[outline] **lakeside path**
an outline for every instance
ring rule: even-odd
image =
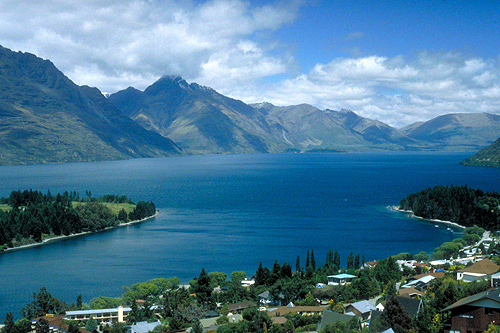
[[[455,222],[441,220],[435,219],[431,219],[420,217],[415,215],[413,211],[409,210],[405,210],[401,209],[397,206],[391,206],[391,210],[392,209],[399,212],[411,214],[409,215],[413,218],[415,218],[420,219],[426,221],[438,223],[451,225],[462,229],[465,229],[466,227]]]
[[[147,220],[152,219],[160,215],[160,210],[157,209],[154,215],[139,220],[129,221],[131,222],[121,223],[113,227],[109,227],[96,231],[89,231],[68,235],[63,235],[45,239],[38,243],[28,244],[6,249],[2,252],[0,252],[0,256],[3,253],[15,251],[22,250],[33,247],[41,246],[46,245],[52,241],[61,240],[69,238],[81,236],[94,233],[97,233],[110,230],[121,227],[123,227],[134,224],[143,222]]]

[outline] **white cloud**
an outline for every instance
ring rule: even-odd
[[[392,58],[373,56],[358,58],[338,58],[326,64],[318,64],[306,75],[304,74],[294,79],[289,79],[273,86],[266,92],[263,88],[262,93],[269,102],[284,105],[305,102],[324,108],[336,109],[345,108],[351,109],[363,116],[373,118],[398,127],[414,122],[425,120],[447,113],[470,112],[481,112],[500,113],[500,69],[497,61],[466,57],[459,53],[435,53],[423,52],[411,60],[400,56]]]
[[[114,91],[133,85],[142,90],[162,75],[171,74],[181,75],[187,79],[201,79],[218,75],[207,70],[225,70],[224,74],[234,77],[242,76],[250,80],[286,71],[286,65],[279,55],[268,56],[266,46],[261,40],[258,46],[251,39],[257,32],[272,31],[293,22],[301,5],[299,1],[260,5],[254,5],[250,2],[241,0],[214,0],[201,3],[177,0],[71,1],[56,0],[40,2],[6,0],[0,4],[0,39],[5,47],[26,52],[31,52],[48,59],[78,84],[96,86],[105,91]],[[254,73],[249,72],[249,66],[259,64]],[[231,54],[232,59],[228,59],[227,54]],[[126,80],[133,78],[132,82]]]

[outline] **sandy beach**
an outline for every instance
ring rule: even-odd
[[[155,211],[157,212],[153,215],[142,219],[119,224],[113,227],[109,227],[101,230],[95,231],[90,231],[79,233],[68,235],[63,235],[50,238],[42,240],[42,242],[24,245],[5,249],[2,253],[13,251],[21,250],[33,247],[46,245],[50,242],[84,235],[101,232],[109,230],[120,227],[124,227],[133,224],[140,223],[145,221],[157,217],[160,213],[159,209]]]

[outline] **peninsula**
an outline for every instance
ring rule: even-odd
[[[102,231],[143,221],[156,216],[159,212],[153,203],[140,201],[136,204],[125,196],[108,195],[98,198],[92,198],[91,192],[87,191],[85,199],[75,192],[52,195],[50,191],[46,194],[31,190],[13,191],[8,198],[0,198],[0,252],[41,245],[51,241],[67,237],[72,237],[94,232]]]

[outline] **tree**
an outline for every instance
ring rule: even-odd
[[[92,315],[91,315],[85,326],[85,329],[88,331],[93,332],[97,332],[98,326],[97,322],[93,317]]]
[[[231,281],[239,284],[242,281],[246,278],[246,273],[242,271],[233,271],[230,276],[231,277]]]
[[[300,256],[298,255],[296,259],[296,272],[300,274],[301,272],[300,260]]]
[[[376,327],[379,327],[381,331],[391,328],[393,329],[395,333],[409,333],[412,327],[412,320],[410,316],[402,306],[401,304],[393,294],[387,301],[384,310],[380,316],[378,321]]]
[[[123,222],[127,222],[128,220],[128,216],[125,210],[123,209],[121,209],[118,214],[117,217],[117,219],[123,221]]]
[[[33,301],[28,304],[20,311],[24,318],[30,319],[43,316],[47,314],[59,314],[64,312],[68,307],[66,303],[60,301],[54,297],[49,293],[45,287],[42,287],[37,295],[36,291],[32,296]]]
[[[354,269],[356,270],[360,269],[360,256],[358,253],[355,257],[354,265]]]
[[[203,333],[203,328],[199,320],[197,320],[192,327],[192,328],[191,332],[194,333]]]
[[[348,257],[347,262],[347,269],[353,269],[354,267],[354,259],[353,252],[351,251]]]
[[[13,314],[9,312],[10,313],[7,313],[4,319],[4,325],[5,325],[2,330],[2,333],[16,333],[16,329],[15,324],[13,318]]]
[[[334,256],[334,266],[336,271],[338,271],[340,268],[341,263],[340,256],[337,251],[335,251]]]
[[[310,262],[313,272],[317,271],[316,270],[316,262],[314,254],[314,252],[315,251],[311,250],[311,260]]]
[[[82,309],[83,302],[82,301],[82,294],[80,294],[77,296],[76,305],[77,309],[80,310]]]
[[[77,321],[70,321],[69,320],[68,325],[67,333],[80,333],[80,331],[79,326]]]
[[[36,333],[49,333],[50,329],[48,322],[43,318],[41,318],[41,319],[37,321],[35,325],[35,329]]]
[[[195,293],[198,300],[201,304],[206,304],[210,302],[210,298],[212,290],[210,286],[211,281],[209,276],[206,272],[204,268],[202,268],[202,270],[198,278],[195,283],[194,288],[193,287]]]

